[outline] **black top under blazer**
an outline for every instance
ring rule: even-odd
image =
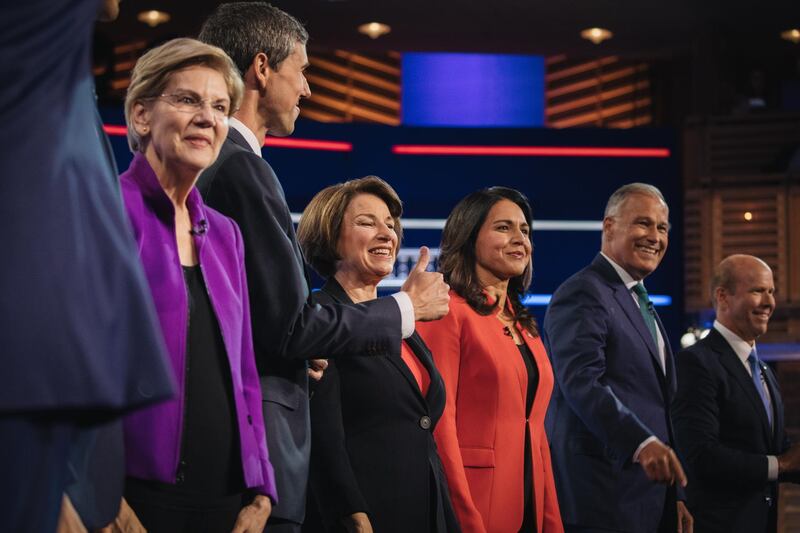
[[[394,298],[382,298],[359,305],[310,305],[307,272],[283,189],[270,165],[259,155],[255,154],[240,133],[231,128],[215,163],[201,174],[197,185],[207,205],[234,219],[241,229],[245,248],[245,258],[255,354],[262,385],[265,427],[270,458],[274,469],[279,501],[274,507],[270,517],[300,523],[304,520],[310,449],[310,432],[307,367],[306,359],[354,355],[398,355],[401,339],[401,313]]]
[[[678,448],[685,462],[688,479],[687,504],[695,520],[695,531],[727,533],[761,533],[776,530],[777,482],[768,481],[767,455],[780,455],[788,446],[784,431],[783,404],[775,376],[766,364],[761,364],[772,401],[774,424],[771,428],[761,399],[751,377],[737,355],[726,340],[715,328],[707,336],[676,356],[678,390],[673,407],[673,418]]]
[[[352,357],[331,362],[315,389],[311,403],[312,445],[310,484],[327,530],[341,530],[341,518],[357,512],[367,512],[375,532],[383,533],[460,532],[451,504],[447,484],[432,434],[445,406],[445,388],[430,352],[418,334],[414,334],[405,341],[430,374],[430,385],[424,398],[412,373],[400,357]],[[318,303],[353,303],[338,282],[332,277],[314,297]]]

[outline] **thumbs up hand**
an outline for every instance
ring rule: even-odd
[[[415,320],[422,321],[436,320],[447,314],[449,310],[449,285],[445,283],[441,273],[427,272],[426,269],[430,261],[430,253],[428,248],[424,246],[420,248],[419,259],[411,271],[401,290],[407,293],[411,300],[414,308]]]

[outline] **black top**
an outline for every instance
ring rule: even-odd
[[[180,459],[175,485],[148,481],[145,488],[157,492],[162,500],[176,503],[189,501],[195,504],[245,491],[231,372],[219,326],[204,283],[200,266],[183,266],[189,309],[185,371],[184,400],[185,404]],[[134,485],[141,485],[137,480]]]
[[[523,522],[520,532],[531,532],[536,530],[535,510],[533,508],[533,495],[532,466],[529,429],[526,424],[524,471],[524,502],[525,502]],[[539,381],[538,369],[535,362],[533,354],[526,343],[517,345],[526,367],[528,378],[528,385],[526,395],[526,417],[529,417],[531,411]]]

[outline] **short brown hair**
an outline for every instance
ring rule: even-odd
[[[396,192],[387,182],[376,176],[368,176],[330,186],[317,193],[308,204],[301,217],[297,233],[298,240],[308,262],[322,277],[329,278],[335,274],[340,257],[337,248],[345,211],[353,199],[360,194],[373,194],[385,202],[395,223],[394,229],[400,243],[402,239],[402,228],[400,222],[402,211],[402,203]]]
[[[175,72],[191,66],[205,66],[219,72],[224,78],[230,100],[229,117],[237,110],[241,102],[244,89],[243,82],[236,67],[224,51],[217,47],[189,38],[177,38],[150,50],[139,58],[133,70],[124,105],[129,147],[134,152],[144,150],[143,139],[135,130],[132,118],[133,107],[138,102],[160,95],[169,83],[170,76]]]

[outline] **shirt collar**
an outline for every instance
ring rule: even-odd
[[[755,349],[755,343],[751,346],[748,342],[742,339],[732,331],[717,320],[714,320],[713,327],[720,333],[743,363],[746,363],[747,359],[752,351]]]
[[[614,261],[607,255],[601,251],[600,253],[611,265],[617,273],[629,291],[636,285],[640,282],[633,279],[631,275],[624,269]]]
[[[261,156],[261,145],[258,141],[254,132],[253,132],[243,123],[234,117],[232,115],[229,119],[229,127],[234,129],[242,135],[250,147],[253,152],[260,156]]]

